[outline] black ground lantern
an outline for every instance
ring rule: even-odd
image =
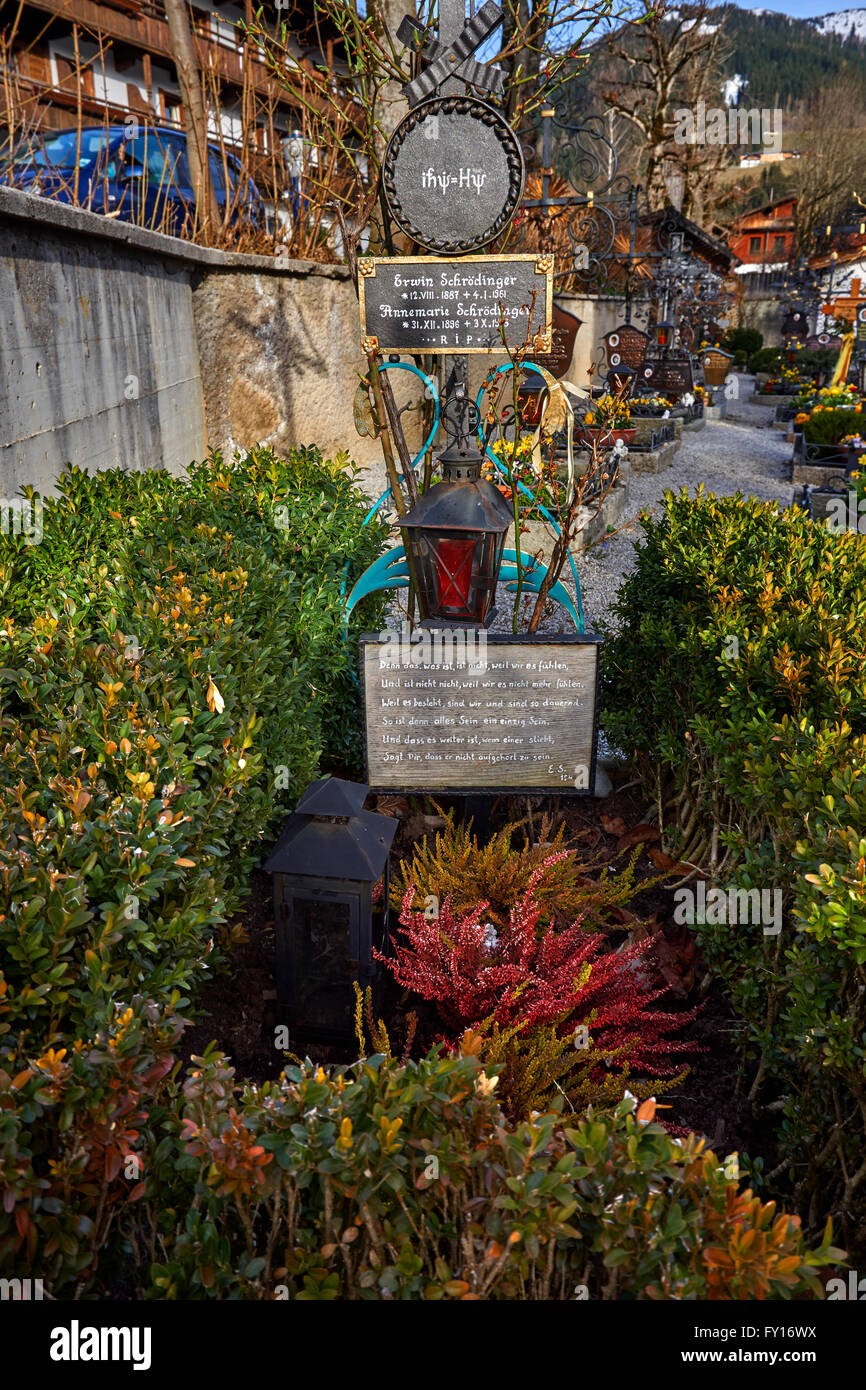
[[[399,521],[413,560],[422,625],[449,625],[457,627],[489,627],[496,614],[494,600],[506,535],[513,518],[511,508],[496,486],[481,477],[482,455],[451,448],[439,458],[444,480],[429,489]]]
[[[276,977],[278,1005],[290,1028],[314,1040],[329,1041],[353,1035],[354,995],[351,982],[357,981],[362,990],[377,984],[378,973],[371,949],[388,950],[389,852],[398,824],[394,818],[362,810],[369,787],[330,777],[312,783],[303,794],[264,867],[274,876],[274,907],[277,943]],[[385,874],[382,903],[373,904],[373,887]]]

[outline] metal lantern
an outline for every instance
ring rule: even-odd
[[[624,365],[619,365],[610,369],[607,374],[606,381],[609,391],[623,400],[627,400],[632,394],[637,375],[635,368]]]
[[[489,627],[496,614],[494,600],[506,535],[513,518],[512,509],[496,486],[481,477],[482,456],[455,448],[447,450],[439,459],[444,479],[422,495],[417,504],[398,521],[411,553],[422,625],[449,625],[459,627]]]
[[[655,331],[656,343],[659,349],[666,350],[672,346],[675,332],[675,324],[667,319],[657,323],[655,327]]]
[[[352,1036],[354,1004],[352,982],[377,989],[378,975],[372,947],[387,954],[389,907],[389,852],[398,824],[394,818],[362,810],[369,787],[330,777],[312,783],[304,793],[264,867],[274,876],[274,909],[277,943],[276,976],[278,1004],[290,1027],[306,1037],[326,1041]],[[373,904],[373,887],[384,876],[382,904]]]

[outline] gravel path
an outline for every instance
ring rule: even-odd
[[[660,474],[630,474],[628,510],[616,535],[591,549],[578,563],[587,628],[592,631],[600,620],[610,618],[610,607],[623,578],[635,565],[635,545],[643,532],[636,519],[643,510],[657,516],[662,510],[665,490],[695,492],[702,483],[708,494],[731,495],[738,492],[787,506],[793,501],[793,486],[787,474],[792,451],[777,428],[772,427],[774,408],[746,403],[754,388],[753,377],[737,376],[738,400],[729,401],[726,420],[706,424],[702,431],[684,431],[682,446],[669,467]]]
[[[628,509],[615,535],[594,547],[578,561],[587,631],[595,630],[600,620],[609,620],[611,605],[624,576],[635,566],[635,546],[643,532],[637,518],[643,510],[657,516],[662,510],[665,490],[695,492],[701,484],[709,494],[730,495],[739,492],[786,506],[793,502],[793,486],[787,475],[792,451],[777,428],[772,427],[774,408],[747,403],[754,389],[753,377],[741,375],[736,378],[738,397],[729,402],[725,421],[707,423],[702,431],[684,431],[682,445],[671,465],[659,474],[630,474]],[[497,631],[510,630],[511,598],[501,585],[497,593],[498,616],[494,625]],[[561,610],[557,608],[541,625],[540,631],[571,630]],[[373,497],[382,491],[384,470],[367,473],[361,482]]]

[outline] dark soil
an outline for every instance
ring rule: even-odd
[[[773,1126],[765,1111],[757,1116],[747,1099],[750,1076],[740,1081],[740,1027],[716,981],[711,981],[689,930],[672,923],[672,897],[643,846],[637,865],[636,883],[647,882],[628,907],[657,933],[669,991],[656,1006],[668,1012],[689,1011],[700,1005],[699,1012],[681,1036],[697,1045],[687,1078],[663,1098],[665,1122],[702,1134],[721,1157],[735,1150],[753,1159],[760,1154],[768,1171],[775,1165]],[[233,1062],[239,1077],[259,1083],[277,1077],[286,1060],[276,1045],[275,1030],[279,1020],[274,977],[275,935],[271,878],[260,871],[254,874],[244,911],[230,925],[241,927],[246,939],[230,948],[227,963],[201,995],[198,1021],[186,1032],[183,1053],[186,1062],[214,1040]],[[579,846],[586,857],[625,866],[633,850],[617,851],[617,832],[606,829],[619,819],[629,828],[646,821],[647,808],[639,788],[627,786],[602,800],[591,798],[549,799],[501,798],[492,804],[490,830],[525,816],[529,805],[534,819],[548,810],[567,823],[567,840]],[[420,1015],[417,1042],[422,1046],[437,1034],[436,1011],[412,1001],[388,978],[381,1008],[396,1052],[405,1038],[405,1014],[410,1006]],[[392,870],[423,831],[422,815],[435,810],[424,798],[378,798],[378,809],[400,816],[401,826],[395,839]],[[314,1043],[292,1037],[291,1049],[321,1062],[353,1061],[358,1052],[354,1045]],[[443,798],[443,806],[464,813],[461,801]]]

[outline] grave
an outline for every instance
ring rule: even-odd
[[[423,621],[404,641],[392,641],[393,634],[364,634],[359,645],[368,784],[371,789],[491,795],[507,791],[593,794],[599,638],[579,630],[572,635],[500,634],[492,629],[496,583],[507,570],[509,505],[480,472],[485,456],[477,435],[478,417],[467,388],[469,354],[506,355],[503,335],[513,349],[528,345],[530,359],[553,373],[567,371],[580,321],[553,306],[553,254],[485,254],[480,251],[507,228],[522,199],[525,173],[520,140],[487,97],[501,86],[501,73],[473,57],[503,16],[491,0],[467,20],[463,0],[440,0],[438,38],[422,52],[428,66],[403,89],[412,107],[389,140],[382,167],[382,192],[395,222],[425,255],[364,257],[358,267],[362,347],[373,365],[380,354],[433,354],[444,358],[442,416],[448,444],[437,460],[444,479],[419,495],[402,464],[412,506],[397,518],[405,546],[374,563],[375,580],[396,565],[387,587],[411,581]],[[404,40],[419,28],[409,17],[399,31]],[[572,603],[561,584],[550,590],[558,602]],[[627,481],[616,498],[623,509]]]
[[[640,388],[644,392],[652,392],[673,401],[694,389],[694,380],[690,358],[661,357],[647,360],[639,372]]]

